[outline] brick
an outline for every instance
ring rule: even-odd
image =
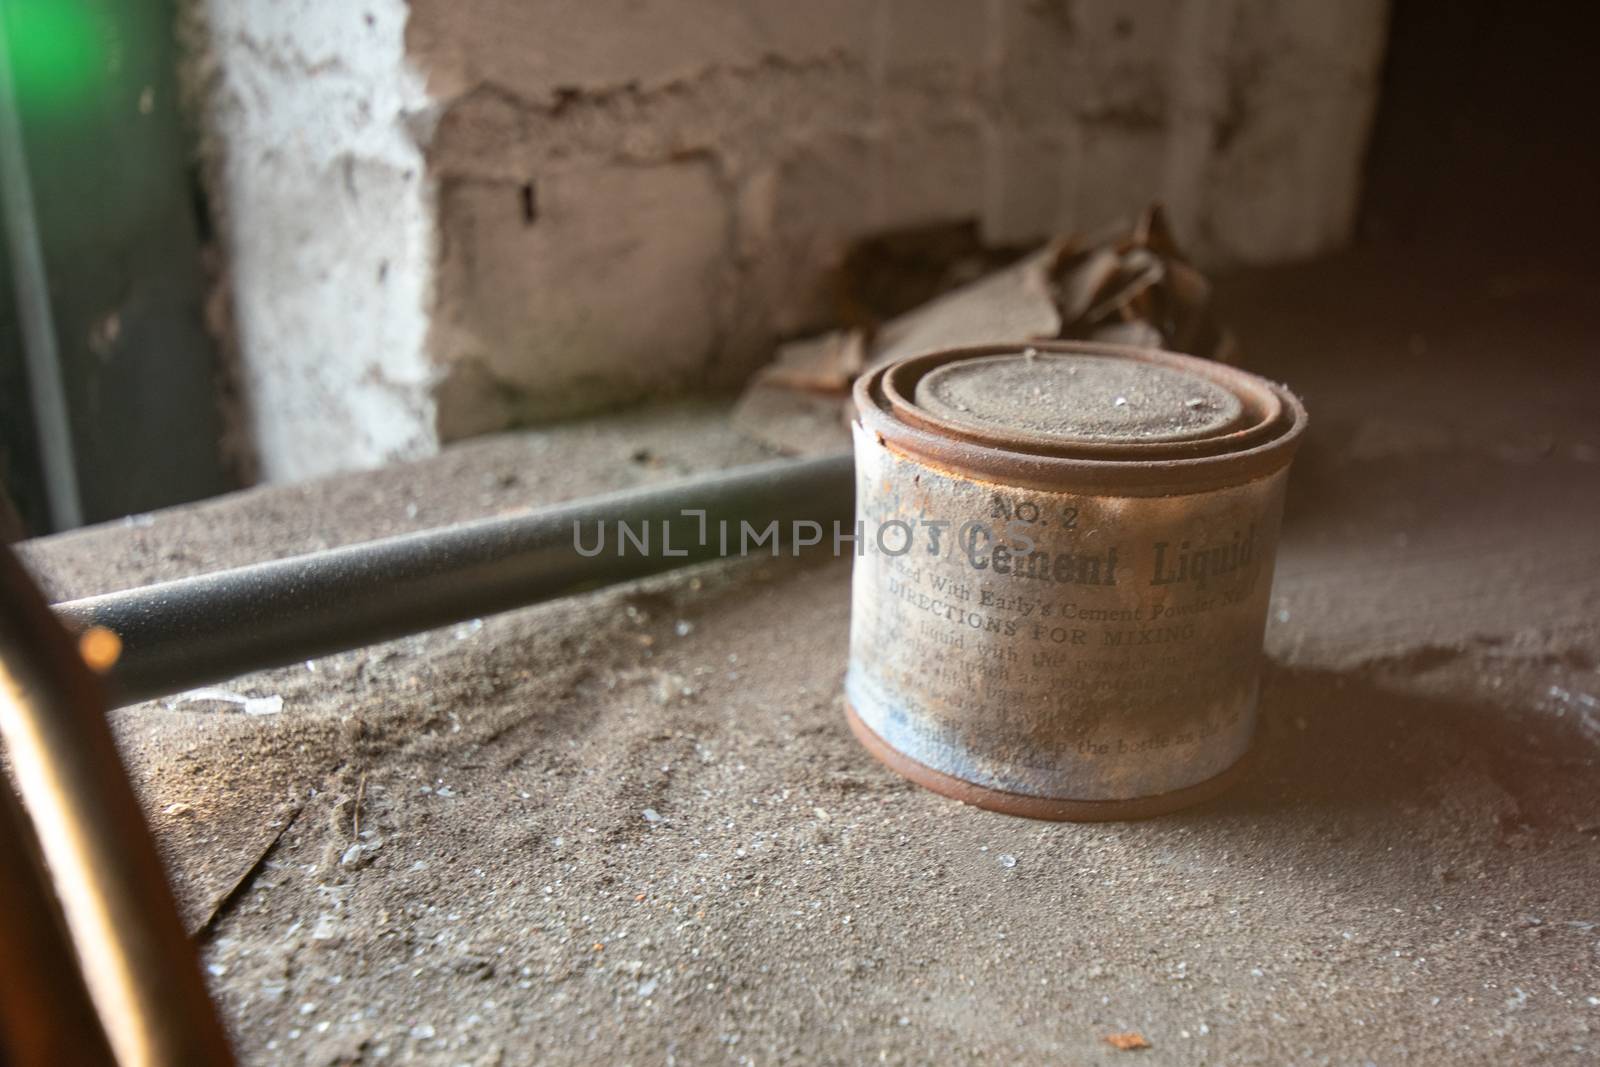
[[[446,191],[441,224],[449,239],[440,275],[440,306],[468,327],[469,342],[445,356],[448,360],[472,359],[504,387],[527,391],[523,415],[536,417],[603,405],[653,389],[680,387],[694,380],[715,345],[717,289],[727,262],[730,233],[729,205],[706,163],[692,160],[655,166],[625,166],[554,174],[535,181],[536,219],[525,221],[521,187],[503,183],[463,182]]]

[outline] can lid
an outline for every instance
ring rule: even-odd
[[[932,463],[1000,482],[1054,489],[1091,488],[1144,496],[1190,492],[1264,476],[1288,464],[1305,424],[1305,410],[1287,389],[1238,368],[1175,353],[1098,342],[1042,342],[994,345],[927,353],[880,367],[856,381],[858,419],[883,442]]]
[[[932,416],[977,430],[1021,433],[1088,442],[1167,442],[1212,437],[1236,427],[1245,415],[1241,398],[1218,384],[1184,370],[1104,355],[1046,352],[1031,347],[1016,353],[979,357],[943,364],[920,377],[914,388],[915,405]]]

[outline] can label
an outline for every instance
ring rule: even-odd
[[[934,770],[991,789],[1042,797],[1090,801],[1134,799],[1193,786],[1222,772],[1245,754],[1254,732],[1261,650],[1287,470],[1237,487],[1176,496],[1077,495],[1001,485],[943,471],[896,452],[856,425],[858,533],[846,697],[863,723],[897,751]]]

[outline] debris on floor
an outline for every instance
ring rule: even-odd
[[[1267,628],[1259,755],[1244,782],[1211,805],[1145,823],[1043,824],[977,810],[909,785],[862,753],[838,701],[850,619],[850,561],[752,558],[488,617],[468,641],[448,628],[229,682],[230,693],[281,695],[282,715],[218,714],[229,703],[151,703],[114,711],[113,725],[244,1062],[263,1065],[704,1063],[1575,1064],[1593,1061],[1600,1018],[1600,758],[1595,731],[1600,615],[1592,575],[1600,572],[1592,354],[1600,307],[1590,293],[1492,302],[1464,268],[1374,256],[1218,280],[1253,354],[1315,402],[1316,452],[1296,462]],[[401,531],[404,500],[424,501],[416,524],[442,523],[762,458],[761,449],[728,428],[725,409],[636,413],[466,444],[421,462],[159,512],[151,525],[96,527],[22,547],[62,598]],[[1536,460],[1497,456],[1461,427],[1488,409],[1509,426],[1538,426],[1561,444]],[[1381,456],[1349,449],[1370,423],[1398,418],[1440,432],[1388,440]],[[1428,334],[1431,363],[1406,363],[1408,337]],[[1118,1051],[1106,1034],[1137,1033],[1149,1049]],[[627,460],[641,446],[670,461],[662,470]],[[518,489],[486,478],[520,469]]]
[[[1211,282],[1183,256],[1158,205],[1150,207],[1133,224],[1102,235],[1060,237],[1047,242],[1041,250],[877,327],[855,326],[787,344],[747,388],[734,412],[734,423],[761,443],[788,453],[807,455],[846,449],[850,386],[865,369],[924,352],[1007,340],[1076,339],[1156,347],[1237,364],[1239,351],[1232,333],[1214,317]]]
[[[283,710],[284,704],[282,695],[250,696],[219,687],[204,687],[178,695],[167,702],[169,707],[192,703],[219,703],[235,705],[247,715],[257,716],[278,714]]]

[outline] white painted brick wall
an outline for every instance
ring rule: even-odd
[[[210,15],[214,74],[206,90],[241,336],[264,471],[290,479],[424,451],[450,438],[685,388],[733,384],[768,354],[773,338],[813,325],[825,311],[823,276],[856,237],[895,226],[971,217],[990,241],[1010,243],[1106,223],[1158,198],[1169,204],[1180,234],[1207,261],[1273,262],[1319,254],[1348,237],[1383,46],[1385,0],[809,0],[376,0],[357,7],[262,0],[192,0]],[[523,216],[529,187],[537,215]]]

